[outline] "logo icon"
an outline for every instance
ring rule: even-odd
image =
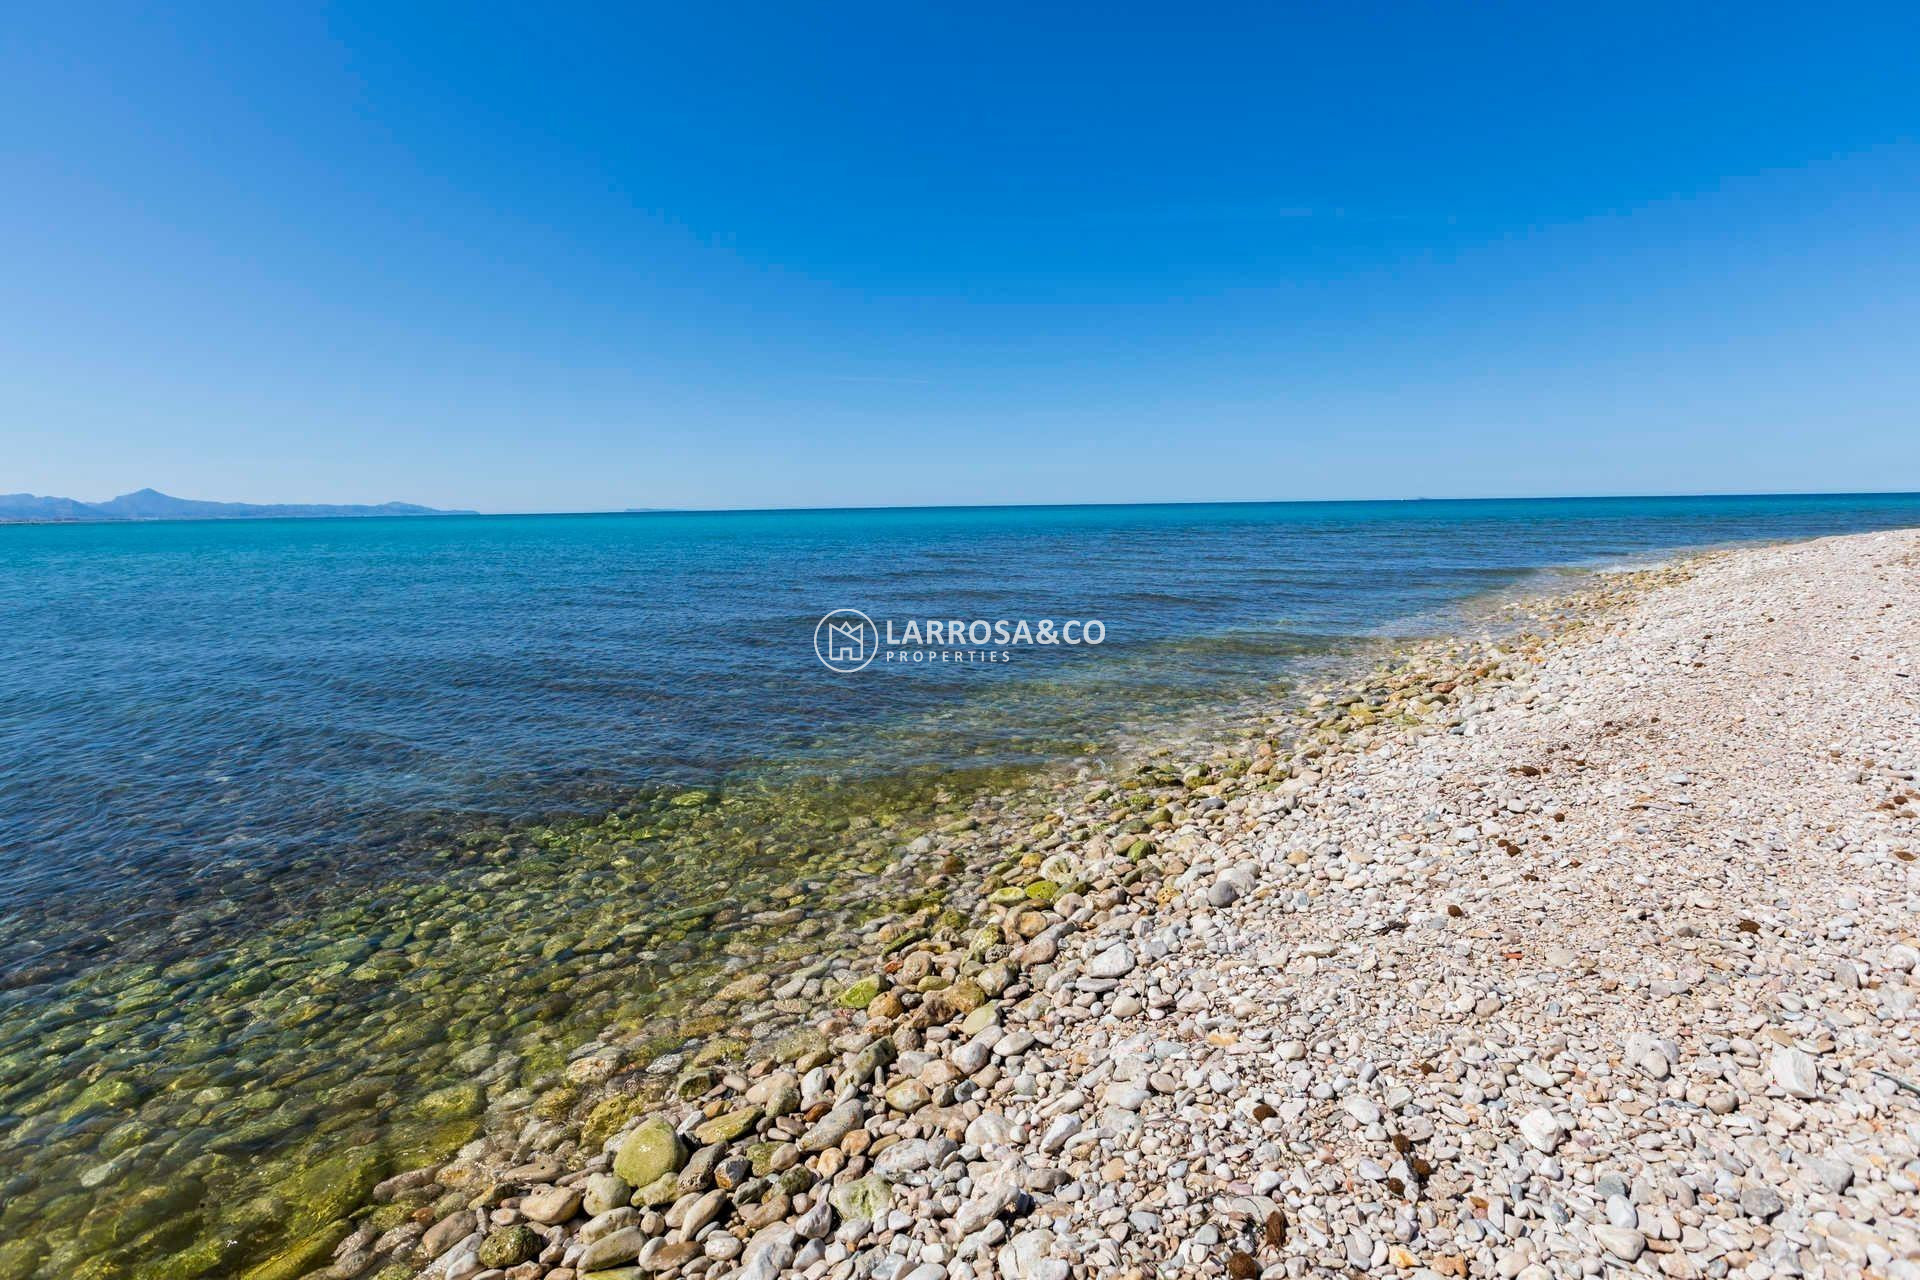
[[[879,651],[879,632],[874,623],[862,612],[852,609],[837,609],[824,616],[816,627],[814,645],[817,657],[828,669],[840,673],[851,673],[861,670],[870,663]]]

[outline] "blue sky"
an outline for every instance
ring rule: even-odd
[[[0,488],[98,499],[145,484],[192,497],[293,501],[408,500],[498,510],[1920,488],[1920,10],[1877,7],[1066,5],[476,6],[472,5],[21,5],[0,42]]]

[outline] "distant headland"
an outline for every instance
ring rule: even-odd
[[[183,499],[145,488],[102,502],[90,503],[68,498],[18,493],[0,495],[0,523],[151,520],[164,519],[220,519],[472,515],[471,511],[437,509],[409,503],[390,502],[373,505],[347,504],[261,504]]]

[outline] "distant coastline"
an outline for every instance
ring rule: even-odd
[[[0,523],[65,523],[184,519],[235,519],[467,515],[478,514],[468,510],[445,510],[401,502],[374,504],[261,504],[183,499],[145,488],[99,503],[88,503],[69,498],[17,493],[0,495]]]

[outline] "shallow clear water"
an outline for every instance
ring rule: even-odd
[[[1636,559],[1676,548],[1920,524],[1920,495],[870,511],[0,527],[0,1280],[62,1269],[74,1275],[223,1276],[338,1234],[378,1174],[448,1153],[500,1114],[517,1125],[534,1097],[556,1117],[571,1105],[554,1074],[569,1048],[610,1030],[644,1037],[671,1073],[717,1030],[707,998],[719,973],[807,964],[857,922],[938,898],[934,874],[899,854],[907,843],[1033,767],[1168,730],[1211,708],[1260,697],[1371,638],[1447,629],[1475,602],[1552,567]],[[826,671],[813,655],[815,622],[839,606],[881,618],[1102,619],[1101,646],[1019,648],[1006,661]]]

